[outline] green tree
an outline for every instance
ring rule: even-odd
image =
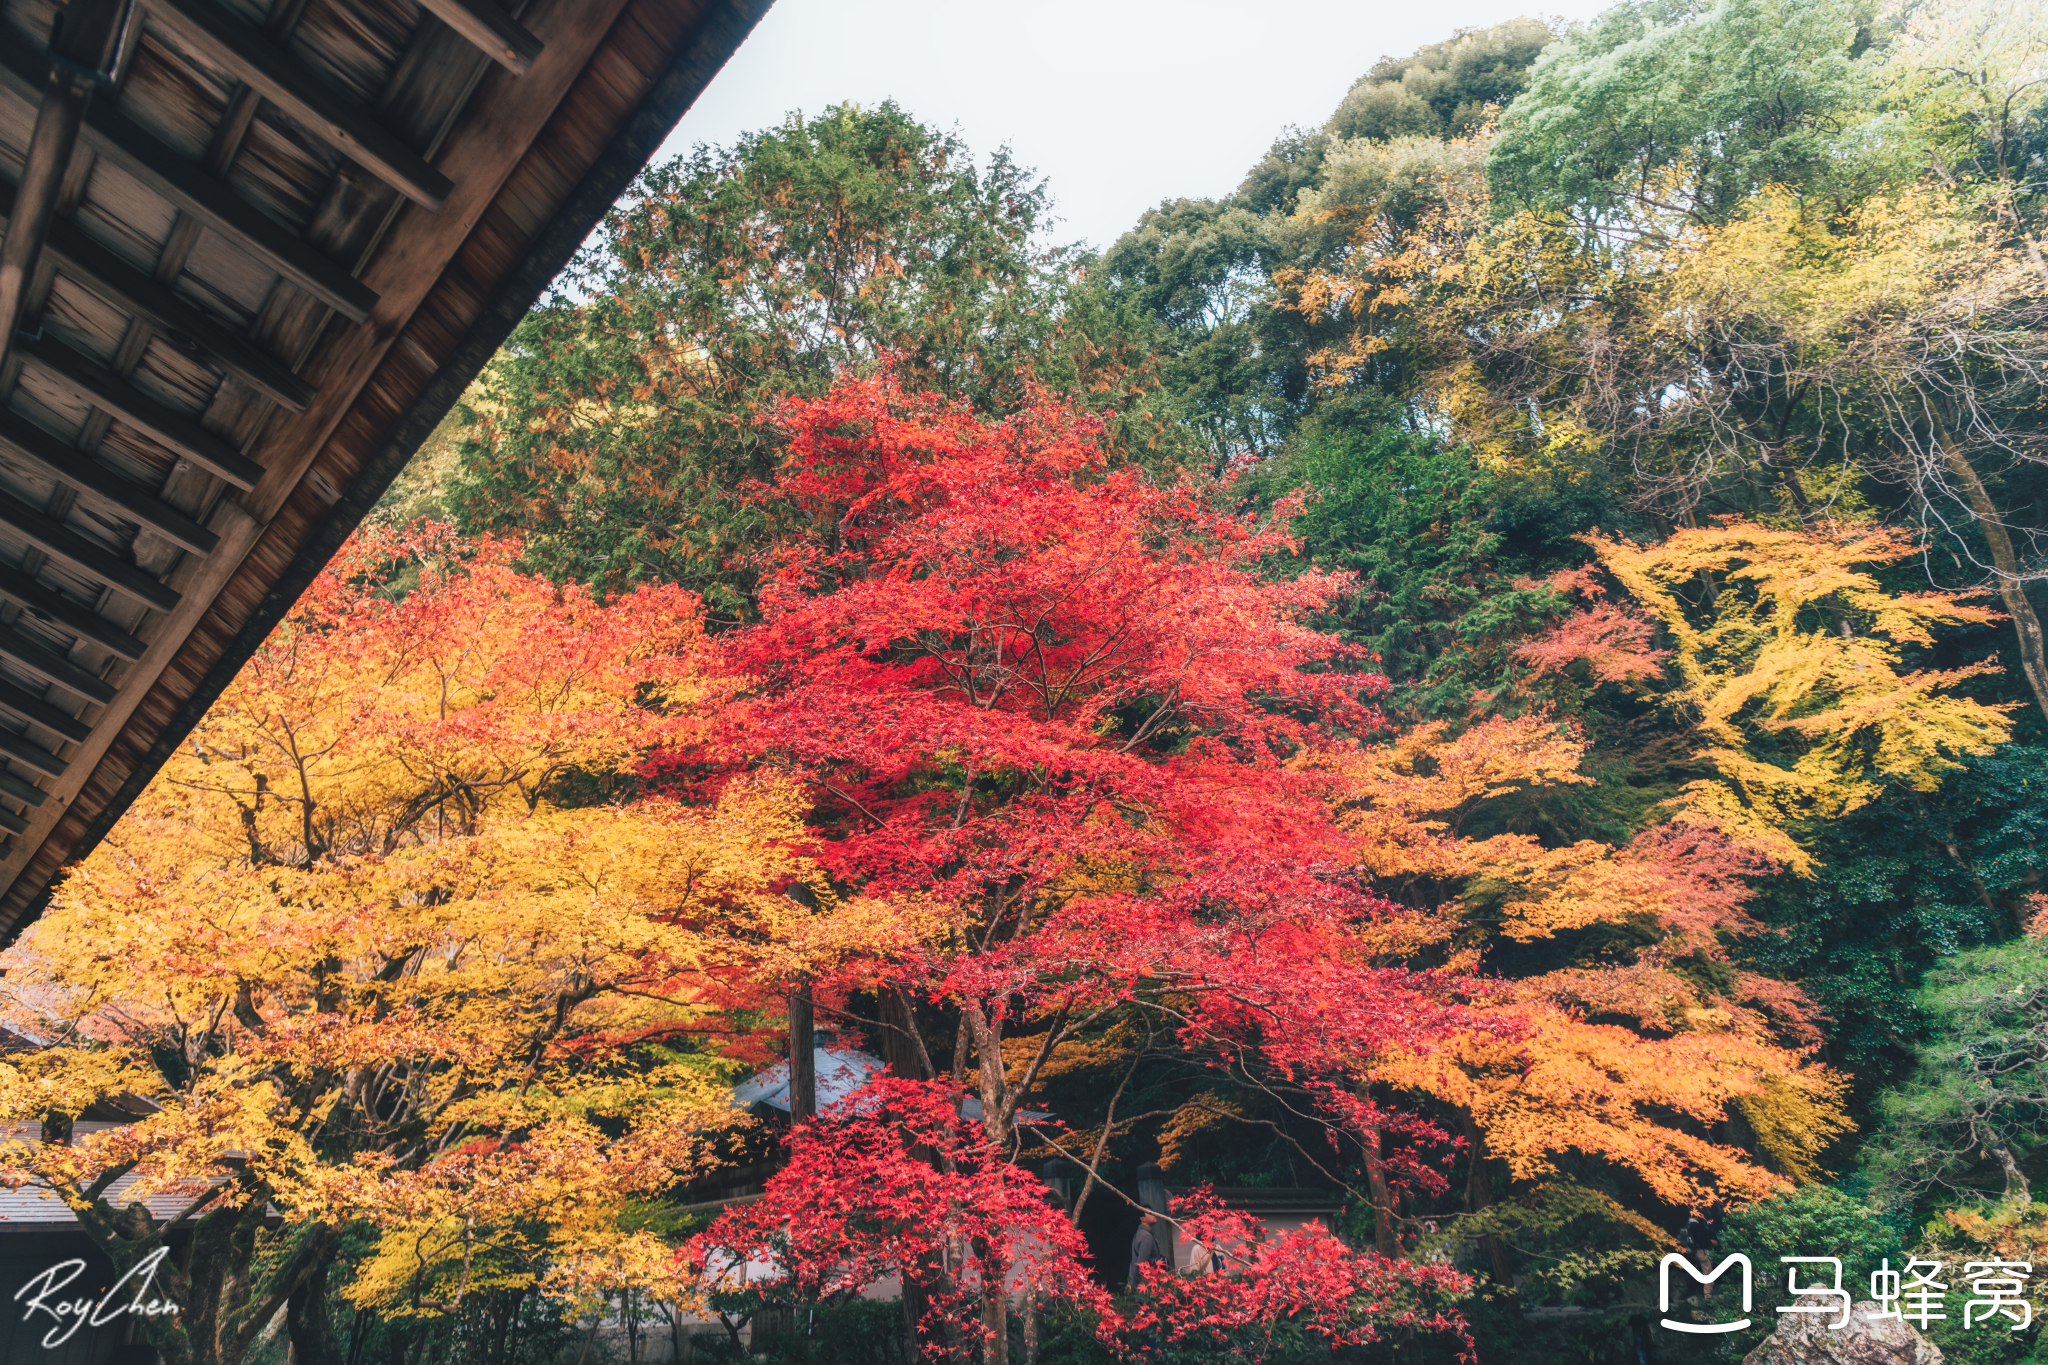
[[[2024,1210],[2032,1199],[2027,1161],[2041,1145],[2043,1120],[2048,1118],[2048,940],[2031,936],[1961,953],[1930,972],[1916,1000],[1927,1022],[1927,1041],[1917,1049],[1917,1066],[1905,1083],[1880,1099],[1877,1109],[1882,1126],[1865,1154],[1877,1188],[1899,1198],[1987,1202]]]
[[[1180,199],[1147,211],[1135,228],[1116,241],[1097,263],[1101,294],[1144,321],[1160,354],[1164,387],[1205,448],[1217,460],[1242,453],[1265,458],[1279,449],[1302,408],[1307,389],[1301,358],[1306,349],[1297,320],[1272,310],[1269,276],[1288,259],[1269,219],[1233,201]]]
[[[527,562],[553,576],[615,587],[645,579],[684,582],[729,613],[743,603],[747,552],[769,528],[746,487],[775,469],[779,440],[762,420],[781,398],[822,393],[838,375],[892,362],[907,385],[1005,412],[1021,401],[1030,380],[1089,394],[1095,406],[1118,406],[1145,357],[1122,344],[1101,307],[1067,307],[1077,281],[1066,253],[1039,245],[1050,205],[1045,185],[1001,150],[980,166],[959,138],[923,126],[892,103],[869,110],[848,104],[742,137],[731,149],[704,148],[647,173],[614,211],[564,287],[523,322],[469,407],[476,423],[445,497],[468,531],[518,529],[527,539]]]
[[[1837,1257],[1844,1263],[1845,1285],[1886,1257],[1899,1262],[1904,1247],[1900,1228],[1862,1201],[1837,1187],[1823,1184],[1808,1184],[1729,1213],[1722,1240],[1725,1251],[1747,1254],[1752,1262],[1760,1290],[1785,1279],[1781,1256]],[[1805,1273],[1801,1282],[1813,1283],[1814,1275]]]
[[[1627,0],[1544,53],[1532,69],[1527,88],[1504,114],[1488,172],[1503,205],[1609,214],[1621,209],[1681,212],[1702,222],[1722,222],[1765,185],[1786,186],[1848,202],[1916,171],[1909,125],[1895,118],[1876,128],[1880,98],[1874,13],[1864,0]]]
[[[1147,212],[1096,264],[1102,290],[1154,325],[1164,389],[1214,457],[1273,457],[1321,400],[1310,382],[1314,357],[1343,337],[1352,319],[1303,309],[1286,294],[1286,280],[1356,253],[1353,228],[1380,216],[1396,228],[1407,226],[1434,201],[1442,175],[1475,180],[1481,173],[1481,150],[1460,141],[1480,122],[1485,108],[1513,100],[1552,31],[1536,19],[1520,18],[1486,29],[1468,30],[1402,58],[1385,57],[1356,83],[1320,129],[1286,129],[1232,195],[1217,200],[1172,199]],[[1390,393],[1400,389],[1400,369],[1383,363],[1356,377],[1353,387]],[[1368,419],[1375,427],[1388,419],[1382,410]]]
[[[1527,86],[1530,68],[1556,36],[1546,23],[1525,15],[1488,28],[1461,29],[1448,41],[1427,45],[1405,58],[1384,57],[1352,86],[1325,127],[1330,136],[1385,141],[1408,134],[1447,138],[1464,135],[1483,122],[1489,106],[1507,107]]]
[[[1444,446],[1345,404],[1330,404],[1306,421],[1282,458],[1260,473],[1256,486],[1269,496],[1299,486],[1310,498],[1294,525],[1309,563],[1357,574],[1358,586],[1331,625],[1343,638],[1373,650],[1394,687],[1389,709],[1406,720],[1460,718],[1528,670],[1515,665],[1510,651],[1570,609],[1567,598],[1531,576],[1535,564],[1577,558],[1581,548],[1568,542],[1570,531],[1594,523],[1604,506],[1597,498],[1527,503],[1526,491],[1476,462],[1468,449]]]

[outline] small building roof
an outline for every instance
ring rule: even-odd
[[[856,1049],[840,1047],[828,1041],[819,1043],[814,1049],[817,1106],[822,1109],[856,1092],[869,1078],[886,1070],[886,1062]],[[791,1113],[789,1066],[787,1061],[776,1063],[733,1088],[733,1106],[765,1118],[770,1110],[785,1115]],[[971,1121],[980,1120],[983,1111],[980,1097],[970,1094],[961,1097],[960,1116]],[[1018,1110],[1017,1119],[1025,1123],[1042,1123],[1053,1117],[1048,1111]]]
[[[886,1069],[884,1061],[864,1052],[820,1042],[813,1050],[818,1107],[823,1108],[854,1093],[872,1076]],[[762,1071],[733,1088],[732,1101],[735,1108],[758,1113],[767,1109],[787,1115],[791,1112],[789,1064],[785,1059]]]
[[[0,1236],[25,1233],[49,1233],[78,1226],[74,1212],[55,1194],[43,1186],[27,1185],[15,1190],[0,1188]],[[179,1217],[207,1187],[198,1181],[176,1189],[157,1193],[138,1200],[128,1196],[141,1177],[132,1172],[117,1179],[103,1197],[117,1211],[136,1201],[144,1204],[153,1219],[161,1223]],[[0,1143],[41,1140],[40,1125],[33,1123],[0,1124]],[[74,1137],[123,1125],[118,1122],[79,1120],[73,1124]]]

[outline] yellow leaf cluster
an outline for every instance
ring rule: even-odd
[[[1376,1083],[1422,1093],[1464,1114],[1517,1181],[1546,1182],[1563,1175],[1568,1155],[1629,1168],[1665,1199],[1680,1205],[1711,1187],[1745,1199],[1771,1193],[1780,1180],[1733,1143],[1701,1136],[1739,1111],[1775,1169],[1796,1179],[1814,1179],[1819,1152],[1845,1128],[1840,1080],[1779,1040],[1786,1032],[1813,1041],[1810,1011],[1794,989],[1735,970],[1722,959],[1722,935],[1754,931],[1729,880],[1761,865],[1714,834],[1677,828],[1653,831],[1623,849],[1589,839],[1553,849],[1524,834],[1467,835],[1465,829],[1485,802],[1536,787],[1580,783],[1585,742],[1555,720],[1528,715],[1490,719],[1455,735],[1444,725],[1419,726],[1388,745],[1314,756],[1303,763],[1323,779],[1362,872],[1420,913],[1400,917],[1409,938],[1380,945],[1391,959],[1423,957],[1451,969],[1484,972],[1491,944],[1549,938],[1601,924],[1627,925],[1637,947],[1629,958],[1579,964],[1520,979],[1487,978],[1472,1000],[1472,1026],[1375,1060],[1370,1072]]]
[[[786,893],[822,879],[807,856],[806,806],[794,787],[768,776],[732,781],[710,805],[603,799],[619,772],[689,721],[698,609],[685,594],[656,589],[606,604],[513,571],[504,549],[449,561],[428,543],[354,545],[232,685],[101,845],[63,882],[50,912],[7,954],[0,1005],[12,1027],[50,1044],[0,1065],[0,1119],[52,1122],[119,1095],[148,1108],[137,1122],[58,1143],[7,1148],[0,1180],[38,1183],[89,1214],[95,1182],[132,1172],[134,1196],[184,1192],[212,1209],[271,1206],[305,1227],[369,1220],[398,1246],[449,1248],[475,1274],[621,1275],[651,1252],[619,1226],[618,1210],[705,1167],[707,1137],[732,1123],[725,1062],[671,1048],[700,1021],[706,976],[891,947],[922,922],[858,901],[817,916]],[[410,552],[418,581],[401,600],[379,594],[368,570]],[[381,1253],[360,1293],[378,1304],[394,1289]]]
[[[1597,534],[1584,537],[1603,565],[1670,634],[1680,688],[1672,699],[1689,711],[1714,776],[1689,785],[1679,807],[1687,819],[1716,827],[1806,873],[1813,866],[1796,833],[1810,822],[1836,818],[1869,803],[1890,784],[1929,791],[1966,756],[1987,753],[2010,735],[2009,707],[1981,703],[1953,691],[1962,680],[1995,666],[1988,663],[1950,670],[1902,671],[1902,644],[1931,644],[1937,627],[1981,624],[1997,619],[1994,612],[1944,593],[1885,593],[1868,566],[1896,561],[1913,551],[1901,536],[1878,528],[1845,526],[1824,534],[1734,523],[1679,531],[1661,545],[1641,547]]]
[[[1684,1033],[1658,1040],[1618,1026],[1589,1023],[1536,1001],[1520,1001],[1516,1013],[1528,1032],[1508,1041],[1473,1032],[1455,1036],[1436,1049],[1388,1058],[1375,1067],[1376,1080],[1421,1092],[1466,1112],[1485,1135],[1489,1154],[1505,1162],[1516,1179],[1545,1180],[1561,1174],[1560,1158],[1568,1153],[1603,1160],[1634,1172],[1665,1202],[1683,1206],[1710,1187],[1737,1198],[1764,1197],[1781,1183],[1732,1145],[1710,1141],[1669,1117],[1675,1114],[1702,1128],[1718,1124],[1732,1105],[1774,1084],[1806,1093],[1819,1110],[1838,1108],[1838,1086],[1828,1075],[1801,1068],[1781,1049],[1721,1033]]]

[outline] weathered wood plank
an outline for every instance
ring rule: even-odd
[[[191,214],[295,284],[356,323],[366,319],[376,300],[373,292],[220,182],[204,176],[199,168],[128,118],[102,102],[94,102],[87,111],[81,139],[99,155],[183,212]],[[37,98],[45,63],[34,53],[12,44],[0,44],[0,87],[31,103]]]
[[[492,0],[421,0],[422,6],[439,18],[481,51],[516,75],[524,76],[540,53],[543,44]]]
[[[457,188],[441,214],[390,240],[363,276],[381,296],[370,327],[356,329],[315,360],[307,375],[321,392],[304,413],[272,426],[262,445],[265,476],[243,504],[262,521],[274,516],[298,483],[415,308],[516,167],[577,78],[624,5],[624,0],[563,0],[533,17],[533,27],[546,46],[527,76],[516,80],[500,72],[486,78],[467,114],[442,148],[442,163],[458,169]]]
[[[273,46],[256,30],[209,0],[147,0],[151,14],[174,30],[181,39],[206,52],[282,110],[422,206],[438,212],[453,184],[376,121],[368,111],[346,100],[292,56]]]
[[[67,762],[24,736],[0,727],[0,753],[48,777],[62,777],[69,768]]]
[[[312,387],[277,361],[88,237],[70,222],[54,222],[44,248],[58,261],[61,270],[93,293],[148,323],[176,347],[205,351],[226,369],[289,410],[302,411],[312,395]],[[8,188],[0,183],[0,226],[4,226],[8,206]]]
[[[144,643],[86,606],[63,596],[16,569],[0,564],[0,599],[12,601],[35,618],[55,623],[129,661],[140,658],[146,648]]]
[[[24,720],[38,725],[75,742],[81,742],[91,734],[91,728],[78,718],[10,683],[0,681],[0,708]]]
[[[86,109],[97,86],[112,70],[116,44],[126,20],[121,0],[69,0],[50,40],[54,69],[39,98],[11,227],[0,243],[0,362],[5,360],[19,322],[40,306],[49,281],[40,274],[40,255],[48,225],[60,207],[73,208],[83,181],[71,173],[88,174],[91,168],[74,157]]]
[[[262,469],[219,437],[202,429],[193,419],[146,395],[132,385],[53,338],[47,337],[22,343],[19,353],[89,397],[91,401],[241,490],[252,488],[261,477]]]
[[[33,809],[41,807],[49,798],[50,794],[4,768],[0,768],[0,794],[19,801]]]
[[[71,730],[49,727],[81,744],[64,776],[53,780],[51,792],[58,799],[37,812],[26,835],[0,859],[0,882],[12,887],[81,789],[95,776],[107,752],[178,655],[181,647],[217,599],[264,529],[230,502],[219,507],[208,525],[222,538],[218,549],[205,559],[188,559],[174,576],[180,590],[180,605],[159,623],[155,639],[120,680],[120,691],[90,728],[71,718]],[[20,710],[8,694],[26,695],[0,682],[0,708]],[[57,709],[37,703],[46,714]],[[50,721],[24,716],[47,725]]]
[[[200,554],[209,553],[218,539],[203,527],[161,501],[146,488],[95,462],[87,453],[74,449],[14,411],[0,409],[0,449],[16,460],[76,490],[88,500],[102,503],[123,519],[150,528],[188,550]]]
[[[0,525],[5,525],[43,553],[154,609],[167,612],[176,608],[180,599],[176,592],[32,507],[8,495],[0,494]]]
[[[106,681],[44,647],[18,631],[0,628],[0,656],[10,660],[25,672],[70,691],[88,701],[104,704],[114,699],[117,690]]]

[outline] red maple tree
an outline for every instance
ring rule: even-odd
[[[1470,1279],[1444,1260],[1417,1262],[1353,1250],[1317,1221],[1275,1235],[1259,1220],[1224,1207],[1207,1188],[1173,1202],[1182,1242],[1206,1262],[1197,1273],[1152,1275],[1141,1285],[1134,1308],[1115,1323],[1115,1331],[1126,1343],[1155,1342],[1217,1360],[1259,1361],[1275,1357],[1292,1358],[1303,1345],[1329,1352],[1383,1341],[1392,1336],[1441,1335],[1459,1347],[1459,1360],[1477,1360],[1466,1324],[1449,1303],[1469,1289]]]
[[[1324,1098],[1326,1121],[1377,1147],[1378,1110],[1356,1100],[1369,1061],[1392,1043],[1418,1049],[1458,1011],[1454,979],[1372,963],[1366,931],[1401,910],[1363,890],[1304,754],[1378,732],[1385,724],[1371,700],[1386,687],[1363,656],[1308,626],[1346,583],[1326,573],[1279,578],[1260,568],[1292,550],[1285,505],[1266,522],[1217,508],[1210,485],[1158,482],[1106,462],[1097,421],[1045,400],[1002,422],[900,390],[886,373],[783,409],[791,452],[775,490],[808,529],[778,546],[764,567],[761,623],[722,642],[737,697],[719,710],[715,739],[671,755],[654,775],[695,781],[770,771],[806,791],[825,902],[895,905],[918,932],[881,952],[845,952],[817,976],[826,1007],[854,988],[879,991],[915,1078],[941,1078],[909,1007],[936,1010],[957,1029],[952,1074],[979,1104],[982,1135],[999,1152],[1021,1149],[1018,1110],[1052,1058],[1132,1012],[1151,1014],[1150,1027],[1245,1082]],[[1000,1356],[1002,1298],[983,1315]]]

